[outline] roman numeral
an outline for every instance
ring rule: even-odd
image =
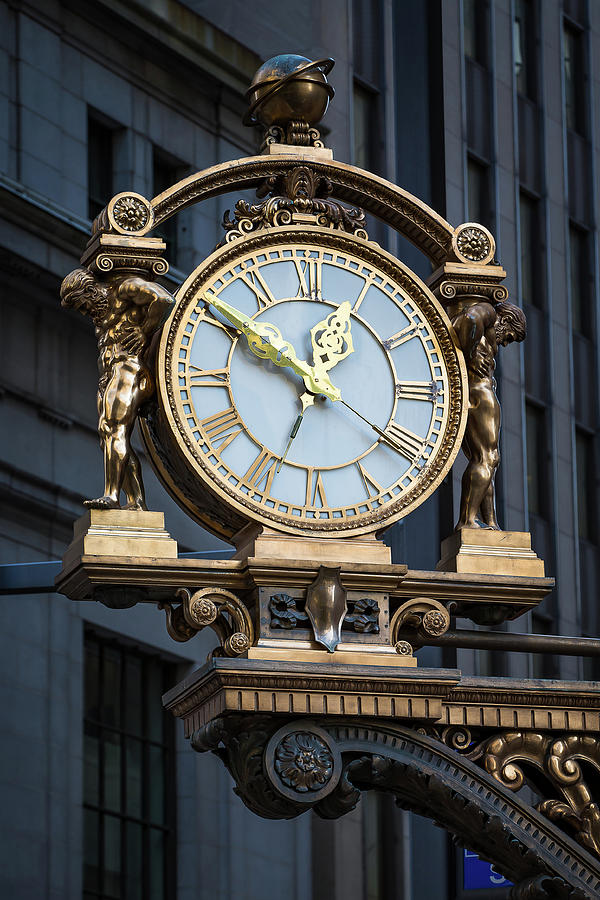
[[[420,400],[435,401],[441,392],[439,385],[435,382],[404,381],[396,384],[396,397],[404,399]]]
[[[203,386],[214,386],[221,387],[226,386],[229,382],[229,368],[221,368],[205,370],[190,364],[188,374],[188,383],[190,387]]]
[[[198,318],[199,320],[218,328],[226,334],[232,341],[240,332],[232,326],[225,325],[214,317],[207,304],[202,309],[198,310]],[[211,295],[207,294],[207,303],[210,299]]]
[[[413,460],[420,456],[424,449],[425,441],[417,435],[392,420],[386,428],[384,433],[401,453],[409,460]]]
[[[238,435],[242,431],[243,427],[242,422],[236,410],[232,407],[202,420],[200,424],[217,455],[220,455]]]
[[[316,471],[311,467],[307,469],[307,481],[305,506],[314,508],[319,507],[323,508],[328,506],[321,471]]]
[[[356,464],[359,470],[366,490],[369,497],[377,496],[379,494],[383,493],[383,488],[366,470],[359,461]]]
[[[419,323],[413,323],[390,337],[387,340],[383,341],[383,345],[388,351],[392,350],[419,334],[421,326]]]
[[[274,476],[276,471],[276,467],[279,457],[277,457],[264,447],[244,475],[244,480],[253,487],[258,490],[263,490],[270,494]]]
[[[275,302],[275,298],[262,275],[257,269],[246,269],[241,276],[242,281],[254,292],[257,302],[259,311],[264,309],[268,306]]]
[[[322,277],[321,260],[315,257],[306,257],[304,258],[294,258],[294,263],[297,271],[299,282],[299,288],[296,297],[305,297],[317,300],[322,300]]]
[[[356,300],[352,309],[353,312],[357,312],[368,290],[373,283],[372,277],[365,278],[365,282]]]

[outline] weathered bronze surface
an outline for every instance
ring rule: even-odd
[[[100,372],[97,401],[99,421],[98,428],[104,460],[104,494],[99,498],[85,501],[86,507],[96,509],[119,509],[121,490],[126,496],[126,509],[145,510],[146,506],[140,463],[131,445],[131,434],[141,406],[149,401],[155,390],[154,379],[148,359],[148,353],[154,334],[162,325],[173,305],[173,297],[164,287],[148,279],[150,264],[156,272],[157,260],[151,261],[146,255],[136,258],[137,249],[154,250],[153,246],[140,248],[138,239],[117,239],[115,243],[94,239],[84,256],[89,264],[72,272],[63,280],[61,288],[62,306],[75,309],[92,320],[95,327],[99,351],[98,367]],[[113,203],[112,212],[125,231],[147,222],[151,215],[138,197],[120,198]],[[166,263],[157,270],[166,271]]]
[[[342,585],[340,578],[340,567],[330,567],[320,566],[317,579],[307,588],[305,609],[312,626],[315,640],[332,653],[341,641],[341,633],[342,623],[347,611],[346,592]]]
[[[499,461],[500,405],[497,398],[494,374],[498,348],[514,341],[523,341],[526,335],[526,324],[524,312],[509,302],[491,303],[471,297],[461,297],[446,307],[466,358],[469,383],[469,410],[462,448],[469,461],[463,475],[460,514],[456,529],[482,527],[499,530],[496,514],[494,480]]]
[[[335,91],[327,81],[327,76],[333,67],[335,60],[328,58],[312,61],[307,58],[293,54],[282,54],[267,60],[257,71],[247,92],[249,108],[244,119],[246,125],[262,125],[265,130],[265,143],[282,142],[288,144],[322,146],[318,130],[314,127],[322,118]]]
[[[600,695],[593,685],[549,681],[531,683],[510,679],[462,678],[458,672],[443,670],[390,670],[351,666],[333,671],[330,666],[303,667],[293,663],[269,664],[248,660],[214,660],[164,696],[165,706],[182,719],[195,750],[218,752],[236,781],[236,790],[251,810],[270,818],[289,818],[311,809],[327,819],[343,815],[356,805],[363,790],[391,791],[400,805],[434,819],[516,883],[516,897],[596,898],[600,889],[600,832],[595,779],[587,776],[600,768]],[[541,884],[550,893],[534,893]]]
[[[531,534],[527,532],[509,532],[493,529],[470,527],[457,528],[452,534],[442,541],[441,556],[437,568],[442,571],[465,572],[484,574],[520,575],[525,576],[544,576],[544,561],[538,558],[531,546]]]

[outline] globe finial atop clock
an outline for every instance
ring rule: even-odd
[[[323,117],[334,94],[334,90],[327,80],[327,76],[333,67],[335,61],[329,57],[313,61],[297,54],[282,54],[271,58],[261,65],[255,74],[246,96],[249,103],[249,108],[243,120],[246,126],[259,125],[265,129],[265,146],[274,143],[302,146],[323,147],[319,132],[315,127]]]

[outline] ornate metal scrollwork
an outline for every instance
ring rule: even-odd
[[[404,602],[395,612],[390,623],[391,644],[396,645],[400,642],[400,634],[405,631],[414,632],[415,640],[410,639],[414,646],[419,646],[418,637],[439,636],[445,633],[450,625],[450,614],[444,605],[435,599],[424,597],[418,597]]]
[[[418,729],[347,719],[323,719],[318,726],[310,719],[292,720],[280,728],[280,717],[231,715],[197,731],[191,741],[197,750],[213,749],[223,759],[237,783],[236,791],[251,810],[269,818],[290,818],[310,808],[326,819],[338,817],[353,809],[365,789],[391,792],[400,806],[431,818],[454,835],[456,841],[493,863],[514,884],[511,900],[592,900],[600,892],[600,868],[597,851],[587,852],[529,803],[514,795],[512,774],[503,780],[491,774],[481,760],[495,758],[497,767],[504,771],[515,755],[525,751],[504,734],[477,743],[469,729],[448,727],[432,735]],[[586,736],[573,736],[576,741],[547,739],[549,767],[572,785],[578,784],[572,754],[596,765],[595,738],[593,754]],[[544,743],[538,734],[529,749],[534,758]]]
[[[269,193],[268,198],[257,204],[251,204],[241,198],[235,205],[233,218],[226,212],[223,221],[223,226],[227,233],[226,240],[230,241],[250,232],[266,228],[292,224],[297,221],[302,221],[343,230],[366,239],[365,214],[361,209],[346,207],[337,201],[328,199],[333,187],[328,179],[318,175],[310,166],[296,166],[287,174],[268,178],[258,194],[264,196]]]
[[[184,587],[176,591],[176,597],[181,600],[181,604],[177,606],[170,602],[161,604],[166,613],[168,634],[175,640],[181,642],[189,640],[206,627],[211,627],[219,637],[220,646],[213,651],[213,655],[238,656],[247,651],[254,641],[254,628],[249,612],[241,601],[232,593],[224,589],[216,588],[206,588],[192,592]]]
[[[559,796],[540,800],[536,807],[542,813],[573,834],[576,840],[596,855],[600,857],[600,807],[592,797],[589,778],[584,773],[582,762],[588,769],[588,774],[594,778],[593,771],[600,772],[600,740],[598,736],[575,734],[558,737],[535,732],[507,732],[489,739],[482,750],[483,765],[488,772],[510,790],[517,792],[527,783],[540,793],[540,780],[527,774],[527,766],[542,773],[544,777],[541,787],[551,793],[557,792]]]

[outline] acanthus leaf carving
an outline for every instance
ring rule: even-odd
[[[311,221],[315,224],[345,231],[367,239],[365,213],[360,209],[347,207],[335,200],[329,198],[333,186],[328,178],[318,174],[308,166],[296,166],[284,175],[269,177],[257,191],[257,196],[268,197],[255,205],[243,199],[237,200],[232,219],[228,210],[224,216],[223,223],[227,243],[253,231],[292,224],[297,221]]]

